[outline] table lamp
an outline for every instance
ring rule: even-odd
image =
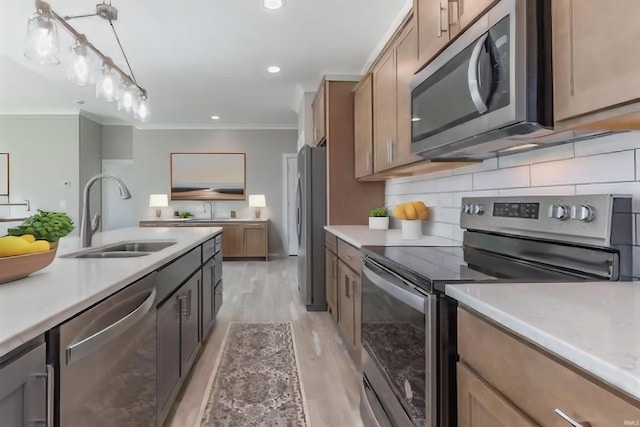
[[[168,206],[168,198],[167,194],[151,194],[149,198],[149,207],[153,207],[157,208],[156,211],[156,217],[160,219],[162,211],[160,208]]]
[[[255,218],[260,218],[261,213],[260,208],[266,207],[266,202],[265,195],[249,195],[249,206],[252,207],[256,208],[255,213]]]

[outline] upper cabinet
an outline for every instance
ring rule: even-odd
[[[410,83],[418,65],[417,54],[417,37],[414,20],[410,20],[399,35],[394,44],[382,58],[373,70],[373,109],[374,131],[373,136],[374,172],[378,172],[417,161],[422,158],[411,154],[410,149],[411,140]]]
[[[424,64],[427,62],[448,43],[450,39],[449,22],[449,4],[448,0],[414,0],[414,12],[416,16],[418,40],[418,51],[420,64]]]
[[[323,79],[312,104],[313,126],[313,145],[317,145],[326,138],[326,98],[325,80]]]
[[[603,129],[618,125],[627,128],[638,128],[640,107],[640,49],[638,43],[640,36],[640,26],[636,24],[633,17],[640,16],[640,3],[636,0],[620,0],[615,2],[615,8],[607,0],[554,0],[552,4],[554,93],[554,111],[556,126],[565,127],[600,122]],[[607,120],[625,118],[629,119],[612,123]]]
[[[355,154],[355,177],[360,178],[373,173],[373,155],[372,151],[373,147],[373,98],[372,75],[368,74],[354,89],[354,132]]]

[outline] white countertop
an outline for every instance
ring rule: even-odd
[[[401,234],[401,229],[375,230],[369,229],[367,225],[331,225],[323,227],[324,229],[357,248],[365,246],[437,246],[457,247],[463,245],[459,242],[454,240],[436,236],[424,235],[419,239],[402,239]]]
[[[89,259],[59,258],[59,256],[80,250],[79,237],[66,237],[60,240],[56,259],[46,268],[34,273],[26,278],[0,285],[0,356],[45,332],[99,301],[107,297],[207,240],[223,229],[218,227],[170,228],[144,228],[133,227],[100,233],[96,233],[93,238],[93,247],[128,240],[174,240],[178,243],[144,257],[109,259]]]
[[[591,283],[516,284],[497,283],[446,285],[446,294],[527,339],[570,362],[615,387],[640,400],[640,282],[595,282]]]

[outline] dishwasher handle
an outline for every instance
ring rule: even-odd
[[[85,338],[78,342],[71,345],[66,348],[66,360],[67,366],[82,359],[114,338],[125,332],[140,322],[149,312],[155,306],[156,293],[156,289],[153,288],[143,302],[135,309],[125,316],[101,330],[90,336]]]

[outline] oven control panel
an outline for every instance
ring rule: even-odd
[[[599,195],[530,196],[466,197],[462,198],[460,222],[461,228],[469,230],[490,231],[534,237],[556,238],[560,235],[568,241],[606,246],[610,244],[612,235],[618,236],[632,234],[631,197],[601,194]]]

